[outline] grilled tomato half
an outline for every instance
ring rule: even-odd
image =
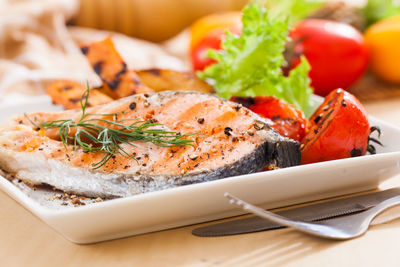
[[[353,157],[364,155],[368,147],[370,131],[370,126],[365,109],[359,101],[351,94],[341,89],[337,89],[328,94],[323,102],[310,118],[310,128],[306,135],[303,139],[301,143],[302,164],[312,163],[331,160]]]
[[[299,142],[302,140],[306,133],[307,126],[308,122],[303,112],[300,110],[282,100],[272,96],[259,96],[255,97],[232,97],[230,100],[241,104],[261,116],[268,119],[269,125],[280,134],[290,138]]]

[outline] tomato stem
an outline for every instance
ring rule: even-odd
[[[374,145],[377,144],[383,147],[384,146],[378,139],[371,137],[371,134],[376,131],[378,134],[378,138],[380,138],[382,132],[380,128],[381,127],[375,126],[371,126],[370,131],[370,137],[369,135],[368,140],[367,151],[371,154],[376,154],[376,149]],[[373,144],[370,143],[375,143]]]

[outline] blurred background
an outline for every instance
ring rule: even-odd
[[[0,102],[11,102],[26,101],[26,95],[43,95],[45,87],[53,80],[68,79],[84,83],[88,81],[93,86],[98,86],[101,82],[79,49],[79,45],[99,40],[111,36],[118,51],[129,67],[135,70],[154,68],[163,68],[181,71],[190,71],[202,69],[211,62],[201,59],[209,48],[219,48],[221,38],[226,28],[240,34],[240,11],[249,1],[247,0],[80,0],[0,0]],[[323,19],[351,25],[362,38],[362,46],[369,46],[368,70],[363,72],[366,67],[351,82],[350,90],[363,100],[385,97],[400,96],[400,69],[398,65],[400,61],[400,0],[256,0],[266,6],[274,15],[283,14],[288,17],[292,26],[309,18]],[[352,65],[332,56],[339,65],[347,66]],[[323,63],[328,67],[332,61],[328,59]],[[357,62],[357,59],[349,57],[350,62]],[[318,65],[314,69],[321,69],[325,66]],[[320,49],[321,55],[326,53],[324,49]],[[344,77],[341,73],[336,77]],[[327,68],[326,73],[331,76]],[[314,82],[313,86],[318,89]]]
[[[79,0],[79,10],[75,17],[70,21],[71,24],[120,32],[124,34],[151,41],[156,42],[164,41],[176,35],[200,17],[213,13],[229,11],[241,10],[249,0],[179,0],[175,1],[163,0],[94,0]]]

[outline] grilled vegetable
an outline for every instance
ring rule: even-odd
[[[151,88],[155,91],[163,91],[167,90],[180,91],[196,91],[205,93],[209,93],[213,92],[213,87],[201,80],[191,73],[189,72],[180,72],[172,70],[162,69],[158,69],[154,69],[138,70],[137,73],[142,82],[147,86]]]
[[[248,97],[233,97],[229,100],[240,103],[254,112],[268,119],[268,122],[270,126],[283,136],[288,137],[299,142],[302,140],[306,133],[308,122],[304,114],[301,110],[295,109],[292,105],[288,104],[282,100],[271,96],[259,96],[254,98]]]
[[[52,98],[53,103],[63,106],[66,109],[71,109],[80,108],[80,100],[86,89],[86,87],[78,82],[67,80],[59,80],[61,81],[56,81],[49,84],[46,89],[46,93]],[[90,90],[90,95],[87,102],[88,107],[111,102],[114,99],[102,93],[96,89]]]
[[[82,51],[87,58],[94,70],[100,77],[103,82],[104,91],[110,96],[115,99],[124,97],[135,94],[152,92],[153,90],[143,84],[138,76],[133,70],[129,70],[127,66],[115,48],[110,36],[109,37],[101,41],[80,46]]]
[[[341,89],[332,91],[326,98],[324,102],[319,107],[310,118],[311,127],[301,144],[302,164],[313,163],[323,161],[360,156],[366,153],[369,141],[370,127],[366,112],[361,103],[351,94]]]

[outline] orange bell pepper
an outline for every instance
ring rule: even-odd
[[[400,59],[400,14],[380,21],[369,27],[365,33],[365,41],[370,51],[371,63],[371,69],[380,78],[389,82],[400,83],[400,69],[399,65]]]
[[[223,28],[230,29],[241,29],[241,11],[232,11],[230,12],[216,13],[203,17],[199,19],[191,25],[190,29],[191,37],[190,47],[191,49],[205,37],[210,31]]]

